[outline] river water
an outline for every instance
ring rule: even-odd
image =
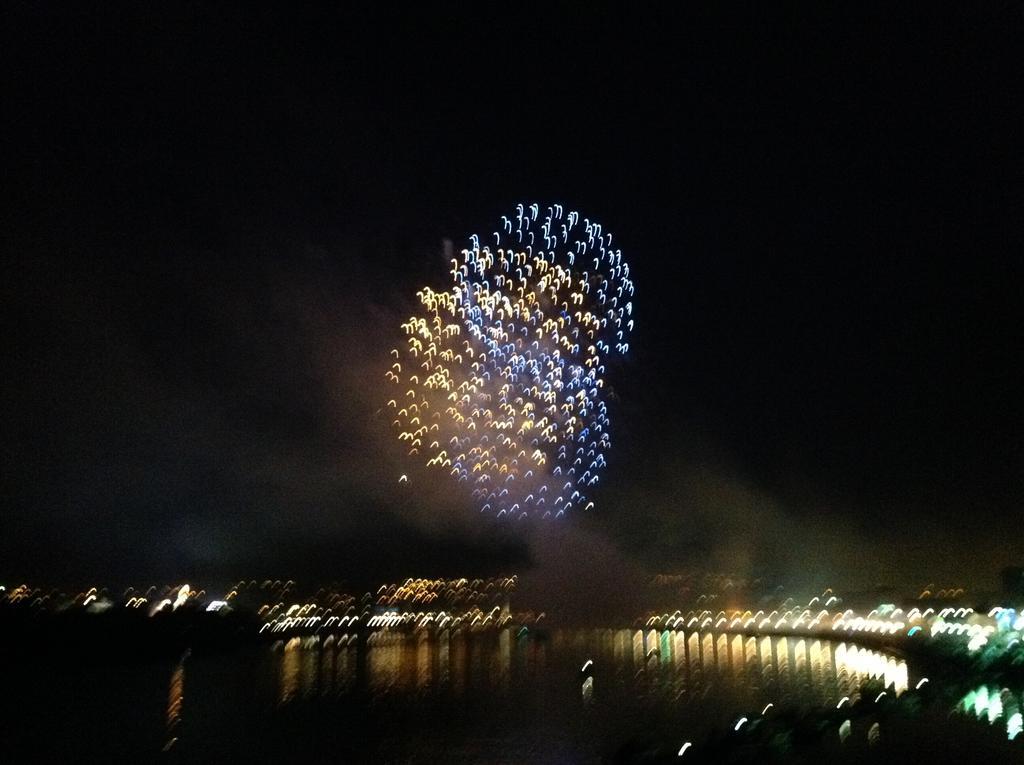
[[[695,759],[700,742],[721,737],[775,715],[804,715],[858,701],[864,689],[896,695],[918,682],[904,660],[848,643],[789,637],[751,637],[705,632],[618,630],[567,630],[544,633],[507,629],[502,631],[421,633],[379,631],[360,644],[356,637],[301,638],[205,655],[187,652],[174,662],[134,662],[34,660],[7,673],[8,698],[19,702],[3,723],[7,752],[20,752],[23,760],[247,761],[358,762],[549,762],[644,761],[650,752],[675,752],[691,740]]]

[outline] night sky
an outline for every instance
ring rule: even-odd
[[[1020,3],[993,4],[975,16],[818,13],[811,5],[749,16],[730,8],[672,17],[655,10],[517,6],[471,19],[442,9],[368,14],[340,5],[325,14],[194,4],[63,5],[11,2],[0,13],[3,83],[3,394],[0,400],[0,577],[51,583],[255,577],[351,578],[520,571],[565,561],[567,572],[714,570],[852,587],[937,581],[994,589],[999,568],[1024,561],[1021,371],[1024,190],[1024,12]],[[561,202],[613,230],[636,282],[632,357],[610,367],[612,447],[593,514],[520,528],[480,518],[445,480],[398,486],[406,464],[383,416],[383,371],[420,286],[445,287],[443,240],[488,233],[519,201]]]

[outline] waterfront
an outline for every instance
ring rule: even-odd
[[[225,652],[183,654],[177,661],[139,662],[116,656],[31,655],[7,674],[7,688],[21,703],[4,720],[4,740],[27,761],[76,760],[391,762],[537,762],[658,761],[683,754],[690,761],[809,754],[840,758],[870,751],[883,759],[901,748],[899,739],[916,713],[912,728],[928,727],[927,707],[945,704],[935,681],[926,682],[905,659],[851,643],[798,637],[747,637],[707,631],[613,629],[536,631],[508,628],[476,631],[377,631],[361,642],[355,635],[297,637]],[[983,721],[967,716],[952,727],[970,732],[966,741],[1021,753]],[[935,741],[942,741],[953,728],[931,730]]]

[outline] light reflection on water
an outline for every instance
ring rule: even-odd
[[[865,684],[897,696],[909,687],[908,667],[904,660],[852,644],[807,638],[761,637],[709,632],[621,630],[562,630],[545,635],[509,629],[498,631],[376,631],[361,643],[357,635],[295,638],[268,646],[241,662],[235,653],[182,661],[172,670],[166,719],[166,748],[182,762],[201,754],[290,754],[291,741],[302,740],[315,750],[375,761],[413,761],[424,752],[441,752],[448,762],[488,761],[496,750],[518,761],[600,760],[637,735],[666,735],[697,740],[715,730],[730,729],[743,717],[754,719],[766,710],[835,708],[844,698],[854,704]],[[184,698],[186,675],[191,692]]]
[[[870,649],[825,640],[657,630],[563,630],[544,633],[508,629],[480,631],[379,631],[362,638],[355,634],[291,640],[214,652],[187,653],[174,663],[91,664],[76,668],[48,659],[8,678],[11,693],[22,701],[23,715],[0,722],[3,735],[56,754],[49,761],[123,758],[149,762],[157,754],[169,762],[219,761],[390,762],[587,762],[614,759],[620,748],[643,736],[674,742],[673,754],[685,740],[698,742],[717,732],[730,731],[742,716],[754,722],[770,703],[776,711],[828,709],[870,684],[873,692],[901,693],[910,683],[906,662]],[[115,719],[120,736],[96,736]]]
[[[186,653],[178,662],[171,675],[166,714],[166,742],[164,746],[164,751],[170,750],[177,740],[177,732],[180,721],[184,699],[184,682]]]
[[[507,629],[496,633],[409,633],[381,631],[370,636],[364,649],[357,646],[355,635],[321,643],[318,638],[295,638],[275,645],[279,677],[278,704],[286,704],[297,698],[332,697],[351,691],[358,681],[359,650],[365,651],[365,684],[372,697],[415,696],[427,693],[457,697],[477,689],[499,694],[515,688],[571,681],[575,669],[580,689],[590,680],[587,695],[598,700],[603,690],[614,694],[629,690],[644,696],[678,697],[703,693],[719,687],[749,698],[807,706],[835,704],[844,697],[855,699],[862,684],[872,679],[898,695],[908,688],[907,662],[871,649],[815,639],[752,636],[674,631],[630,630],[558,631],[545,640]],[[548,654],[557,658],[557,666],[548,668]],[[591,661],[584,675],[579,669]]]

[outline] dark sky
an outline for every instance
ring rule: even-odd
[[[1024,184],[1024,9],[1016,2],[955,16],[819,12],[812,3],[748,16],[727,7],[680,16],[636,8],[518,7],[471,19],[443,9],[365,14],[339,3],[331,12],[255,11],[253,4],[66,4],[10,2],[0,13],[3,83],[3,394],[0,409],[0,577],[51,581],[201,577],[361,577],[522,570],[562,556],[606,570],[711,568],[818,583],[953,582],[992,587],[999,567],[1024,560],[1020,523],[1024,484],[1021,387]],[[561,202],[613,230],[637,283],[633,358],[611,369],[613,444],[596,514],[517,530],[482,520],[444,484],[413,492],[394,483],[404,466],[379,415],[381,374],[420,285],[444,286],[443,240],[488,232],[518,201]]]

